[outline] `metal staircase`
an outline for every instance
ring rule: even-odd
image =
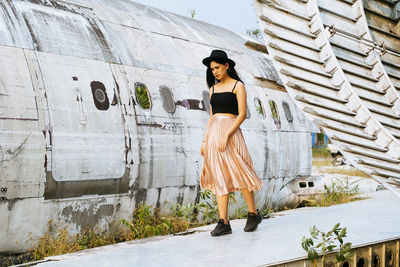
[[[382,51],[381,47],[374,44],[371,39],[361,1],[340,0],[255,0],[254,5],[264,36],[267,47],[286,89],[295,102],[315,124],[322,127],[333,143],[354,166],[370,175],[400,197],[400,145],[398,129],[400,116],[400,102],[396,89],[391,82],[380,61],[379,55]]]
[[[370,36],[377,46],[379,46],[382,51],[381,61],[386,72],[397,92],[400,92],[400,20],[396,13],[400,11],[400,1],[372,0],[364,0],[363,2],[365,15],[369,29]],[[396,138],[399,135],[400,131],[397,132]]]

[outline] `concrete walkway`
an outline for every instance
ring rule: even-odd
[[[306,256],[306,252],[301,248],[301,238],[309,235],[309,228],[313,225],[324,231],[328,231],[339,221],[343,227],[347,227],[348,235],[344,240],[348,242],[352,242],[353,246],[391,238],[400,237],[400,200],[388,190],[382,190],[368,194],[372,198],[335,206],[320,208],[304,208],[276,213],[272,218],[264,219],[255,232],[244,232],[245,219],[231,221],[233,234],[217,237],[212,237],[209,232],[214,228],[215,224],[197,228],[198,232],[187,235],[154,237],[86,250],[74,253],[45,258],[52,261],[37,264],[41,267],[56,266],[93,266],[97,267],[104,266],[198,266],[257,266]]]

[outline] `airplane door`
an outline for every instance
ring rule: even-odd
[[[129,186],[129,170],[126,166],[125,155],[126,141],[124,135],[124,115],[121,111],[116,83],[107,63],[81,58],[37,52],[37,59],[39,63],[48,104],[49,116],[49,132],[51,140],[51,148],[49,152],[51,166],[46,173],[45,198],[58,198],[73,197],[90,194],[108,194],[128,192]]]
[[[42,130],[43,126],[40,117],[42,117],[41,104],[38,98],[38,91],[33,87],[34,82],[30,76],[36,77],[34,73],[30,73],[30,68],[23,49],[5,46],[1,46],[0,51],[0,158],[0,200],[40,196],[41,182],[40,178],[43,173],[43,166],[45,162],[43,155],[45,145]]]

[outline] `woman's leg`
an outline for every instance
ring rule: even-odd
[[[227,215],[228,211],[228,194],[227,194],[220,196],[216,196],[217,198],[218,207],[219,213],[219,217],[224,219],[224,223],[227,224],[228,224],[228,219]]]
[[[251,192],[247,189],[241,189],[242,195],[243,195],[248,206],[249,213],[250,212],[255,213],[256,215],[258,214],[255,207],[254,192],[255,191],[251,191]]]

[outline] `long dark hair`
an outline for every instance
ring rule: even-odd
[[[216,85],[216,79],[212,72],[210,65],[207,67],[206,78],[207,84],[210,89],[215,83]],[[229,65],[229,67],[227,70],[227,74],[232,78],[240,81],[243,83],[244,83],[239,76],[233,66]],[[214,61],[220,64],[224,64],[229,61],[225,60],[227,59],[219,58],[215,58],[211,61]]]

